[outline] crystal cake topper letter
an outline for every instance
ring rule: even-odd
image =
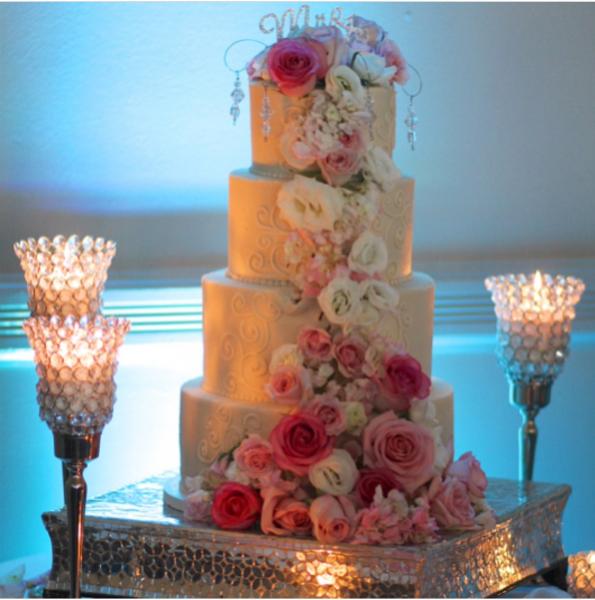
[[[272,33],[274,30],[278,41],[285,36],[290,36],[301,28],[310,27],[310,7],[307,5],[301,5],[297,11],[290,9],[286,10],[280,17],[274,13],[270,13],[264,16],[260,19],[259,26],[261,32],[267,34]],[[354,29],[351,22],[352,16],[343,22],[343,12],[341,8],[337,7],[332,10],[330,15],[328,24],[336,26],[348,32],[352,32]],[[326,25],[326,18],[324,14],[317,14],[315,17],[315,26],[320,27]]]

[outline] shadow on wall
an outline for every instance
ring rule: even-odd
[[[15,209],[23,200],[17,195],[3,199],[0,208],[0,273],[17,273],[18,263],[12,248],[13,242],[30,237],[79,234],[111,239],[117,242],[117,254],[114,260],[114,271],[122,275],[128,275],[134,279],[136,273],[160,276],[160,272],[169,279],[175,279],[177,271],[192,267],[195,276],[204,270],[224,267],[227,250],[227,217],[224,211],[190,211],[186,208],[177,212],[153,211],[148,207],[146,212],[122,212],[114,208],[112,213],[75,212],[66,202],[57,207],[39,206],[34,210],[20,211]]]

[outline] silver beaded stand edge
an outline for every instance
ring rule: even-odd
[[[490,529],[453,534],[438,544],[410,547],[353,546],[346,544],[328,547],[313,540],[266,536],[254,533],[221,531],[184,522],[179,514],[163,505],[163,487],[171,473],[135,484],[88,502],[85,524],[85,546],[82,587],[84,593],[137,597],[458,597],[493,595],[536,573],[554,565],[564,557],[561,541],[562,513],[570,492],[569,486],[494,479],[489,481],[488,500],[497,514],[498,525]],[[53,565],[47,589],[49,596],[68,589],[68,545],[65,513],[60,511],[42,515],[53,546]]]

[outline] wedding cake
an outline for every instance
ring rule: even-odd
[[[256,528],[266,534],[312,536],[323,542],[418,543],[436,540],[444,529],[477,527],[491,522],[492,514],[483,497],[488,482],[476,459],[468,453],[453,463],[453,387],[432,374],[434,283],[429,276],[412,270],[414,179],[401,175],[391,158],[396,144],[396,85],[404,85],[409,77],[407,62],[381,26],[357,16],[328,25],[295,27],[249,62],[252,166],[232,172],[229,179],[228,268],[202,277],[204,317],[204,376],[182,387],[180,430],[181,466],[180,486],[186,518],[226,529]],[[234,113],[242,93],[235,92]]]

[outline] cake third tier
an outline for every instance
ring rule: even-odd
[[[232,279],[222,270],[205,275],[202,280],[204,315],[204,376],[203,389],[207,392],[251,403],[268,401],[265,388],[269,372],[269,365],[273,351],[283,344],[295,343],[301,329],[305,326],[315,326],[320,320],[320,309],[316,300],[310,297],[296,302],[292,286],[258,284]],[[396,286],[399,296],[399,310],[394,313],[386,313],[378,324],[378,331],[396,342],[402,343],[407,351],[420,362],[425,373],[431,374],[433,322],[434,282],[428,275],[414,272],[411,277]]]

